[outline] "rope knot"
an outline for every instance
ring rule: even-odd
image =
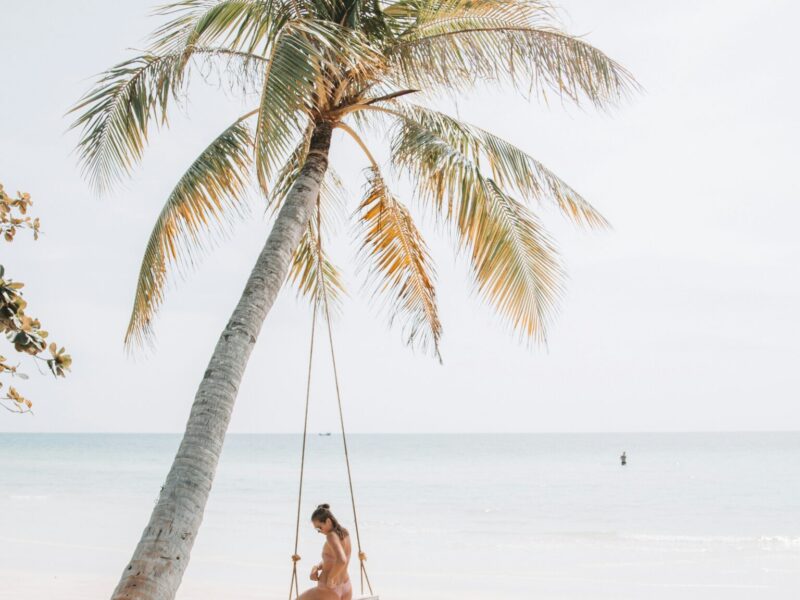
[[[291,556],[291,560],[295,563],[301,560],[301,559],[300,555],[296,554],[294,554]]]
[[[366,553],[362,552],[359,552],[358,556],[360,561],[363,562],[367,560],[367,556]]]

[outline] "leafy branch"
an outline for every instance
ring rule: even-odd
[[[8,242],[13,241],[17,231],[20,229],[29,229],[33,231],[34,240],[38,240],[40,223],[38,218],[33,219],[26,215],[28,209],[32,204],[29,194],[17,192],[17,197],[13,198],[6,193],[1,183],[0,185],[0,235]]]
[[[55,377],[64,377],[70,368],[72,360],[63,347],[59,348],[55,343],[47,343],[48,332],[43,329],[39,320],[26,314],[27,303],[22,296],[23,283],[5,277],[5,268],[0,264],[0,331],[13,346],[16,352],[33,357],[44,362]],[[5,240],[9,242],[14,240],[16,232],[21,229],[29,229],[33,231],[34,239],[38,239],[39,227],[39,219],[26,216],[27,210],[32,204],[29,194],[19,192],[16,198],[9,197],[0,185],[0,229]],[[32,402],[11,385],[6,388],[0,381],[0,406],[12,412],[22,413],[31,412]],[[6,357],[0,355],[0,373],[27,380],[27,375],[19,370],[19,366],[8,363]],[[48,357],[39,356],[46,351],[50,352]]]

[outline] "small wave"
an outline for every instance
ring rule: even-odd
[[[34,500],[38,501],[45,500],[50,497],[46,495],[26,495],[12,494],[8,496],[11,500]]]
[[[789,547],[796,547],[800,548],[800,537],[784,536],[779,535],[775,536],[729,536],[724,535],[712,536],[672,535],[650,534],[628,534],[619,536],[623,539],[638,541],[684,543],[691,544],[752,544]]]
[[[800,536],[796,537],[784,536],[760,536],[759,541],[763,543],[781,544],[788,547],[796,547],[800,548]]]

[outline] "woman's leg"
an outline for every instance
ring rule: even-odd
[[[297,600],[340,600],[340,597],[332,590],[328,588],[314,587],[316,588],[311,588],[305,591],[299,596]]]
[[[341,586],[341,600],[352,600],[352,586],[349,580]]]

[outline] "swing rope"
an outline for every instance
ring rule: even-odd
[[[305,454],[306,449],[310,391],[315,334],[318,306],[319,302],[317,297],[314,306],[314,312],[312,318],[311,337],[309,353],[304,419],[299,486],[296,521],[294,552],[291,558],[293,563],[292,578],[290,583],[289,598],[291,600],[292,596],[292,589],[295,589],[295,597],[299,596],[299,587],[297,571],[297,564],[301,557],[298,555],[299,532],[301,504],[303,487]]]
[[[331,357],[345,458],[349,489],[355,529],[360,570],[361,594],[364,595],[364,583],[366,582],[370,595],[374,595],[365,564],[367,557],[362,550],[352,478],[344,421],[340,388],[334,346],[328,300],[325,286],[321,280],[321,239],[320,200],[318,195],[316,220],[317,228],[317,250],[318,288],[321,289]],[[312,367],[317,316],[320,302],[318,293],[315,298],[311,332],[307,379],[300,472],[300,478],[297,508],[294,553],[291,558],[293,566],[288,600],[292,600],[292,592],[294,589],[296,599],[299,594],[299,588],[297,570],[297,564],[301,557],[298,554],[299,531],[306,447]]]
[[[362,551],[352,479],[344,422],[340,389],[337,370],[327,296],[323,286],[323,293],[324,307],[328,333],[330,350],[333,369],[342,436],[348,479],[349,488],[353,513],[360,569],[361,593],[363,596],[365,578],[371,596],[374,595],[366,569],[366,554]]]

